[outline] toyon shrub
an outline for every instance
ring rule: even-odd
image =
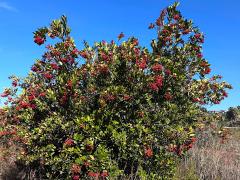
[[[131,37],[123,41],[124,33],[119,34],[117,43],[104,41],[96,43],[91,47],[86,41],[83,49],[77,49],[73,39],[70,35],[70,29],[67,24],[67,20],[64,15],[58,20],[54,20],[49,27],[40,28],[34,34],[34,42],[39,45],[45,44],[48,39],[53,39],[54,45],[47,45],[47,49],[42,58],[36,61],[27,77],[21,80],[12,76],[13,87],[5,90],[1,96],[7,98],[5,110],[9,119],[8,127],[2,128],[1,137],[5,134],[11,139],[12,135],[19,138],[19,143],[23,150],[19,157],[22,163],[31,169],[36,171],[36,176],[43,179],[109,179],[130,177],[144,179],[169,179],[173,176],[178,158],[182,157],[186,151],[190,149],[195,141],[194,130],[198,122],[201,106],[208,104],[217,104],[227,96],[226,90],[232,87],[228,84],[220,80],[221,76],[207,77],[211,70],[208,61],[202,56],[202,45],[205,36],[193,25],[192,21],[185,19],[176,8],[178,4],[176,3],[162,11],[160,16],[155,23],[151,23],[149,28],[156,32],[156,39],[151,40],[151,49],[140,46],[137,38]],[[14,127],[11,131],[5,132],[5,128]]]

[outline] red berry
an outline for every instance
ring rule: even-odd
[[[74,175],[72,179],[75,180],[79,180],[80,178],[80,176],[78,175]]]
[[[208,74],[212,71],[211,70],[208,66],[206,69],[205,67],[204,74]]]
[[[193,143],[197,141],[197,138],[196,137],[192,137],[191,140]]]
[[[188,29],[185,30],[181,33],[186,34],[188,34],[192,31]]]
[[[166,94],[165,92],[164,98],[167,100],[171,100],[172,99],[172,95],[168,92]]]
[[[158,91],[159,89],[157,84],[155,83],[150,83],[149,85],[150,89],[154,91]]]
[[[15,87],[17,86],[17,81],[15,80],[12,82],[12,86]]]
[[[118,36],[118,40],[122,39],[125,35],[124,35],[122,31]]]
[[[77,164],[73,164],[71,168],[71,172],[75,174],[80,173],[81,169],[81,168],[82,167]]]
[[[100,174],[101,173],[95,172],[97,173],[93,172],[88,172],[88,176],[90,177],[94,177],[98,178]]]
[[[165,74],[169,76],[170,74],[171,76],[171,70],[167,69],[165,70]]]
[[[151,23],[148,28],[151,29],[152,29],[156,26],[152,23]]]
[[[200,33],[196,34],[193,36],[197,39],[198,39],[202,36],[201,35]]]
[[[127,101],[132,98],[128,95],[124,95],[123,99],[126,101]]]
[[[198,55],[197,53],[197,58],[199,58],[199,59],[203,57],[203,56],[200,52]]]
[[[177,15],[173,15],[175,16],[173,17],[175,20],[179,20],[180,19],[180,15],[179,14],[175,14]]]
[[[149,158],[153,156],[153,152],[151,148],[146,148],[144,152],[146,157]]]
[[[45,44],[44,43],[45,39],[39,36],[37,36],[34,38],[34,42],[39,45]]]
[[[163,77],[159,75],[157,76],[155,76],[155,82],[156,84],[160,89],[163,85]]]
[[[101,173],[101,177],[105,177],[109,176],[107,171],[105,171]]]
[[[152,70],[155,72],[162,71],[163,67],[163,66],[159,64],[155,64],[152,66]]]
[[[50,66],[55,70],[59,69],[59,66],[55,63],[51,63]]]
[[[52,80],[53,75],[52,75],[48,73],[44,74],[44,76],[45,78],[50,80],[51,78]]]
[[[74,145],[74,141],[70,138],[67,138],[64,143],[64,145],[69,146],[70,146]]]
[[[140,65],[138,65],[140,69],[144,70],[147,66],[146,60],[144,60],[140,63],[138,64]]]

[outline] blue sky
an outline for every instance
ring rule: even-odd
[[[82,40],[86,40],[91,43],[95,41],[115,39],[120,32],[124,32],[126,36],[137,36],[140,40],[140,44],[148,47],[148,43],[154,36],[153,32],[147,29],[148,25],[158,17],[160,10],[174,2],[171,0],[107,0],[103,1],[91,0],[63,0],[59,1],[55,0],[36,0],[32,1],[28,0],[0,0],[0,83],[0,90],[9,85],[10,83],[7,77],[13,74],[20,76],[25,76],[36,59],[41,57],[41,55],[44,51],[44,47],[40,47],[33,43],[33,32],[39,27],[44,26],[49,24],[51,20],[58,18],[63,14],[68,16],[69,22],[72,29],[72,35],[77,43],[81,47]],[[239,45],[240,39],[240,15],[239,10],[240,4],[240,0],[191,0],[182,0],[179,8],[185,17],[192,19],[197,26],[204,32],[206,38],[203,53],[212,65],[212,74],[221,74],[225,80],[232,84],[234,89],[229,92],[229,97],[219,105],[209,108],[214,110],[226,109],[231,106],[235,106],[240,105],[240,63],[239,59],[240,55]]]

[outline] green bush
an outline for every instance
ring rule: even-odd
[[[1,97],[8,97],[8,116],[12,119],[9,123],[18,129],[17,135],[21,140],[21,145],[24,149],[20,158],[28,167],[36,170],[38,177],[45,179],[67,179],[108,178],[139,177],[143,179],[168,179],[173,176],[176,166],[176,158],[183,156],[186,151],[192,147],[195,126],[197,122],[200,107],[205,104],[218,103],[226,96],[225,88],[231,88],[227,83],[219,81],[220,76],[206,77],[210,72],[210,64],[202,56],[201,45],[204,41],[204,36],[192,22],[184,18],[176,8],[176,4],[164,9],[155,23],[150,24],[149,28],[157,32],[156,39],[151,41],[151,50],[140,46],[137,38],[132,37],[123,42],[124,34],[119,34],[117,43],[103,41],[90,46],[86,41],[84,49],[78,51],[70,34],[70,29],[67,24],[67,19],[63,16],[58,20],[54,20],[49,27],[40,28],[34,34],[34,42],[41,46],[50,36],[56,44],[47,46],[47,50],[40,60],[36,61],[27,77],[21,80],[13,76],[13,88],[5,90]],[[21,93],[16,95],[16,88],[21,88]]]

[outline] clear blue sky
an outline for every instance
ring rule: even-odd
[[[8,76],[14,74],[25,77],[36,58],[40,58],[45,49],[42,47],[40,48],[33,43],[33,37],[32,33],[36,28],[47,25],[50,21],[59,17],[63,14],[68,16],[70,26],[72,27],[72,34],[79,46],[84,39],[91,43],[95,41],[115,39],[120,32],[124,32],[128,36],[135,36],[139,38],[141,45],[146,46],[154,36],[153,32],[147,29],[148,25],[158,17],[160,10],[173,2],[172,0],[107,0],[103,1],[91,0],[63,0],[59,1],[55,0],[0,0],[0,90],[9,85]],[[240,14],[239,10],[240,4],[240,0],[182,0],[179,8],[185,17],[193,19],[195,23],[205,34],[204,55],[212,65],[212,74],[219,74],[223,75],[224,79],[233,85],[234,89],[230,91],[229,97],[219,105],[209,108],[218,110],[222,109],[226,109],[231,106],[235,106],[240,105],[240,63],[239,59],[240,55],[239,45],[240,41]]]

